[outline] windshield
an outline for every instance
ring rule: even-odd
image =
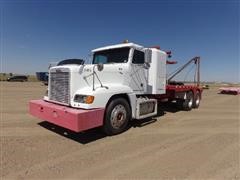
[[[116,49],[105,50],[103,51],[95,52],[93,58],[93,64],[104,63],[102,64],[113,63],[126,63],[128,60],[129,52],[130,48],[118,48]]]

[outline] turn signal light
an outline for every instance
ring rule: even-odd
[[[94,96],[86,96],[85,101],[86,104],[91,104],[94,100]]]
[[[93,103],[94,99],[94,96],[86,95],[77,95],[79,94],[75,95],[74,100],[75,102],[82,103],[90,104]]]

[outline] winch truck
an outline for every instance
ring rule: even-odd
[[[171,77],[167,78],[166,68],[167,64],[171,64],[175,62],[167,60],[172,52],[161,51],[159,47],[145,47],[129,42],[108,46],[92,50],[92,64],[86,64],[82,61],[72,60],[68,63],[62,63],[49,69],[49,74],[48,89],[43,99],[37,100],[31,100],[29,103],[29,111],[33,116],[73,131],[78,132],[101,126],[104,132],[108,135],[113,135],[118,134],[124,131],[132,119],[141,119],[157,115],[158,101],[176,101],[179,106],[185,110],[190,110],[199,106],[201,98],[202,90],[199,85],[200,73],[199,74],[200,57],[193,58],[175,73]],[[192,62],[196,64],[197,73],[197,82],[192,85],[186,85],[182,83],[171,81],[174,76]]]

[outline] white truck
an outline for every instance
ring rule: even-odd
[[[29,112],[34,116],[65,128],[78,132],[97,127],[102,126],[103,131],[108,135],[113,135],[121,133],[125,130],[132,119],[141,119],[153,116],[157,114],[158,101],[165,100],[171,101],[175,99],[181,107],[186,110],[199,107],[202,90],[199,86],[199,57],[195,57],[186,64],[193,62],[198,66],[198,83],[193,85],[185,85],[182,83],[174,83],[170,81],[174,76],[168,79],[166,76],[166,65],[172,63],[167,60],[170,53],[161,50],[157,47],[148,48],[132,43],[122,43],[92,50],[93,56],[91,64],[77,63],[72,62],[70,63],[65,62],[49,69],[49,76],[48,89],[43,99],[37,100],[31,100],[29,103]]]

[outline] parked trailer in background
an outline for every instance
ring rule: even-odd
[[[36,72],[36,76],[39,81],[41,81],[46,85],[48,85],[48,75],[49,77],[48,72]]]
[[[171,52],[166,52],[157,47],[148,48],[132,43],[124,43],[115,45],[103,47],[92,50],[93,55],[92,64],[83,64],[65,63],[61,65],[49,68],[49,74],[48,91],[42,100],[33,100],[29,102],[30,113],[34,116],[71,130],[78,132],[101,126],[104,132],[109,135],[113,135],[118,134],[126,130],[128,123],[133,119],[141,119],[157,115],[157,102],[165,100],[174,101],[184,110],[190,110],[193,108],[198,108],[200,103],[202,91],[199,85],[200,77],[199,71],[200,63],[200,58],[196,57],[192,59],[167,80],[166,69],[166,65],[175,63],[167,60]],[[192,85],[185,85],[182,83],[173,83],[172,78],[191,63],[195,63],[197,67],[197,83]]]
[[[223,87],[219,88],[220,93],[225,94],[229,94],[236,95],[240,94],[240,87]]]

